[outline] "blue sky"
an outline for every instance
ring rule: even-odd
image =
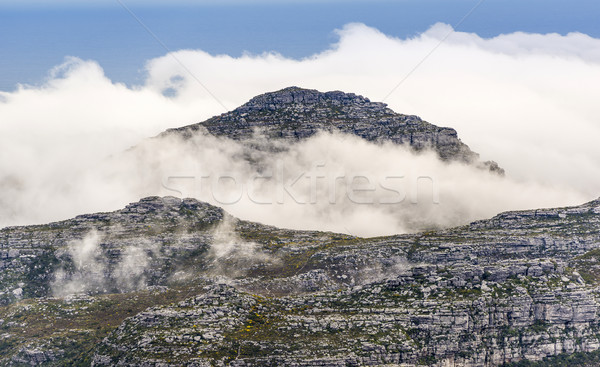
[[[456,25],[480,0],[332,1],[203,1],[147,2],[122,0],[160,38],[170,50],[199,49],[215,54],[240,55],[244,52],[257,53],[274,51],[288,57],[303,58],[324,50],[338,39],[334,31],[351,22],[360,22],[378,29],[388,35],[403,38],[414,36],[438,22]],[[97,61],[112,80],[134,85],[144,81],[144,61],[166,54],[165,49],[116,1],[94,1],[90,2],[58,1],[49,2],[26,0],[17,2],[0,1],[0,90],[13,90],[17,83],[37,84],[41,82],[52,67],[63,62],[66,55]],[[600,38],[600,2],[593,0],[558,1],[554,0],[484,0],[457,29],[487,37],[519,31],[535,33],[559,33],[580,32]]]

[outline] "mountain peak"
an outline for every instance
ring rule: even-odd
[[[340,106],[357,105],[367,106],[366,105],[376,106],[384,110],[388,106],[383,103],[375,103],[364,97],[353,93],[345,93],[341,91],[336,91],[322,92],[312,89],[308,89],[292,86],[277,91],[265,93],[252,98],[248,103],[244,104],[241,108],[267,108],[272,106],[282,108],[288,107],[292,105],[298,104],[306,106],[318,104],[331,104]]]
[[[177,134],[188,139],[201,130],[211,134],[244,142],[251,142],[258,132],[269,141],[285,140],[291,142],[306,139],[322,131],[354,135],[371,142],[388,142],[405,145],[416,151],[430,149],[438,153],[439,157],[445,161],[458,161],[479,166],[502,175],[504,171],[494,162],[481,162],[478,155],[459,139],[456,131],[448,127],[440,127],[423,120],[417,116],[396,113],[381,102],[372,102],[367,98],[356,94],[339,91],[324,92],[292,86],[280,90],[259,95],[232,111],[214,117],[202,122],[167,131],[166,134]]]

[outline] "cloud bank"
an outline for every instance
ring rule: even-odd
[[[513,34],[484,39],[469,33],[455,32],[411,74],[413,69],[452,29],[440,23],[413,39],[395,39],[362,24],[351,24],[338,31],[339,41],[324,52],[302,60],[287,59],[277,54],[247,55],[237,58],[224,55],[211,55],[199,50],[183,50],[148,61],[146,84],[130,88],[107,79],[98,63],[71,58],[53,70],[41,87],[23,86],[13,92],[0,93],[0,226],[46,222],[88,212],[114,210],[145,195],[175,193],[164,186],[165,178],[235,172],[241,184],[256,183],[256,169],[237,159],[245,147],[206,136],[189,143],[158,140],[123,155],[124,150],[166,129],[193,123],[225,111],[194,78],[198,78],[226,107],[233,109],[258,94],[294,85],[308,88],[354,92],[379,102],[410,72],[410,76],[384,101],[397,112],[417,115],[437,125],[456,127],[460,137],[485,160],[494,159],[508,172],[505,179],[490,177],[460,165],[446,166],[431,155],[416,156],[400,147],[380,146],[333,135],[321,135],[295,146],[288,152],[264,162],[273,172],[282,161],[290,175],[312,171],[316,162],[325,161],[325,174],[362,172],[379,184],[384,177],[403,174],[407,177],[434,176],[441,203],[414,206],[409,199],[398,205],[331,204],[326,200],[302,204],[289,200],[277,205],[259,204],[248,198],[222,206],[236,216],[285,227],[333,230],[364,235],[388,234],[412,231],[427,226],[447,226],[487,217],[504,210],[575,204],[598,197],[600,178],[600,107],[596,102],[600,87],[600,40],[581,34],[557,35]],[[219,204],[214,193],[188,189],[190,179],[177,182],[177,190]],[[267,179],[260,181],[254,192],[262,201],[273,188]],[[299,187],[301,194],[310,194],[310,186]],[[237,193],[219,186],[224,195]],[[329,196],[322,194],[325,186],[317,186],[322,199]],[[179,65],[181,61],[194,77]]]

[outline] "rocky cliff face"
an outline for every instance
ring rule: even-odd
[[[494,161],[480,162],[478,154],[473,152],[459,139],[455,130],[447,127],[439,127],[422,120],[418,116],[398,114],[388,108],[384,103],[372,102],[367,98],[350,93],[336,91],[324,93],[314,90],[290,87],[282,90],[257,96],[237,109],[197,124],[169,130],[163,134],[180,134],[188,137],[200,131],[207,131],[211,134],[251,142],[255,136],[267,137],[267,141],[296,141],[310,137],[320,131],[337,132],[356,135],[369,141],[390,142],[409,145],[415,150],[434,149],[443,160],[455,160],[478,165],[502,175],[503,171]],[[281,149],[281,145],[270,145],[268,149]]]
[[[54,365],[237,366],[345,366],[374,365],[491,366],[576,352],[592,353],[600,348],[599,290],[600,272],[600,200],[576,207],[504,213],[493,218],[445,231],[366,239],[331,233],[285,230],[235,219],[220,209],[194,200],[150,197],[116,212],[87,215],[49,225],[7,228],[0,231],[0,299],[0,365]]]

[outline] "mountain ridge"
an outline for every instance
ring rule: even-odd
[[[10,227],[0,230],[0,299],[0,326],[7,335],[0,344],[0,365],[27,364],[62,365],[83,355],[93,365],[229,366],[299,365],[309,366],[370,365],[495,366],[522,360],[538,360],[563,353],[592,352],[600,349],[600,286],[600,199],[579,206],[509,212],[461,227],[409,235],[363,238],[327,232],[287,230],[235,219],[219,208],[193,199],[148,197],[114,212],[89,214],[41,226]],[[96,246],[86,266],[78,267],[73,243],[88,244],[94,241]],[[85,275],[99,265],[105,281],[89,283],[87,288],[73,288],[73,282],[88,280]],[[75,296],[53,294],[67,289],[76,289]],[[63,326],[65,317],[73,321]]]

